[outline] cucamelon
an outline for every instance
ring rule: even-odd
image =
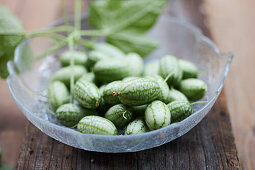
[[[149,103],[154,100],[158,98],[160,93],[160,88],[157,82],[154,80],[146,78],[139,78],[131,80],[130,80],[124,83],[123,84],[121,89],[119,93],[115,93],[118,95],[119,99],[123,104],[131,106],[137,106]]]
[[[169,125],[171,122],[171,117],[170,112],[166,104],[160,101],[156,100],[157,101],[154,101],[150,104],[148,106],[145,112],[145,121],[149,129],[152,130],[158,129]]]
[[[183,79],[192,78],[197,78],[198,76],[198,70],[196,66],[192,63],[186,60],[184,60],[180,59],[179,62],[180,68],[182,69],[183,75]]]
[[[128,124],[128,125],[125,130],[125,135],[131,135],[144,133],[148,130],[147,129],[146,125],[143,119],[139,118],[137,119],[136,119]]]
[[[173,88],[171,88],[168,95],[168,102],[166,103],[169,103],[175,101],[187,101],[188,103],[188,100],[186,96],[184,94],[177,90]]]
[[[73,94],[74,92],[74,98],[84,107],[88,109],[95,109],[100,106],[99,105],[101,101],[101,96],[98,88],[92,83],[87,81],[81,80],[79,81],[77,81],[76,85],[75,83]]]
[[[117,128],[121,128],[123,127],[131,121],[133,114],[133,113],[128,110],[123,104],[117,104],[119,105],[115,105],[110,108],[105,114],[105,118],[106,118],[112,122],[114,123],[114,124]]]
[[[144,68],[143,75],[145,76],[154,75],[158,75],[159,73],[159,62],[157,61],[151,61],[147,63],[146,63]]]
[[[88,58],[88,62],[92,65],[93,65],[97,62],[101,60],[107,59],[111,58],[111,57],[99,51],[92,50],[94,51],[89,52]]]
[[[107,104],[114,105],[120,103],[119,99],[117,99],[119,98],[115,96],[114,97],[113,92],[118,93],[119,93],[122,86],[122,82],[120,81],[114,81],[104,86],[103,93],[103,95],[102,95],[104,99],[104,100]]]
[[[190,100],[198,100],[200,99],[206,94],[207,90],[207,86],[205,82],[201,80],[192,78],[188,79],[186,79],[181,81],[180,86],[180,91]]]
[[[160,93],[158,99],[159,100],[165,103],[168,103],[169,91],[169,87],[168,85],[161,76],[157,75],[152,75],[147,77],[150,78],[156,81],[158,84],[160,88]]]
[[[85,74],[87,73],[87,71],[85,67],[77,65],[76,65],[72,67],[70,66],[62,68],[56,72],[55,73],[53,76],[53,81],[57,81],[56,80],[63,82],[68,88],[70,85],[70,79],[72,74],[73,74],[74,80],[75,81],[76,81]]]
[[[82,133],[93,134],[110,135],[117,135],[117,129],[113,123],[107,119],[99,116],[87,116],[83,118],[79,121],[79,122],[77,126],[77,130]]]
[[[116,47],[111,45],[112,44],[104,43],[98,43],[94,46],[94,50],[97,51],[99,51],[110,57],[124,57],[125,55],[121,50]]]
[[[55,110],[60,106],[66,103],[68,103],[69,99],[69,95],[68,90],[64,83],[63,83],[59,81],[54,81],[52,82],[51,82],[48,88],[48,92],[47,94],[48,98],[48,102],[50,106],[53,110]]]
[[[94,84],[95,80],[95,76],[93,72],[90,72],[85,74],[78,80],[83,80],[91,82],[93,82]]]
[[[62,66],[66,66],[70,65],[71,59],[73,57],[74,64],[77,65],[81,65],[85,66],[87,62],[88,58],[86,54],[84,52],[78,51],[68,51],[64,52],[64,53],[60,55],[59,59],[62,65]]]
[[[146,105],[134,106],[129,107],[129,109],[134,115],[134,116],[138,117],[136,116],[144,116],[145,115],[145,111],[148,105],[149,104],[144,104]]]
[[[70,127],[74,126],[75,125],[84,117],[90,115],[97,115],[97,112],[94,110],[90,110],[83,108],[78,105],[68,103],[70,104],[65,104],[59,107],[57,110],[55,115],[59,122],[65,126]]]
[[[180,82],[182,79],[182,71],[179,65],[178,61],[174,56],[168,55],[161,58],[160,63],[160,71],[159,71],[161,76],[165,79],[166,78],[172,73],[173,75],[168,78],[167,82],[169,86],[171,86],[178,87]]]
[[[167,105],[169,109],[171,114],[171,118],[172,122],[177,122],[181,121],[189,116],[193,113],[193,108],[191,104],[189,102],[185,101],[174,101],[172,102]]]
[[[142,74],[143,66],[143,62],[141,57],[136,54],[135,54],[131,53],[133,54],[129,54],[124,58],[117,58],[102,60],[96,63],[94,67],[94,71],[96,78],[99,82],[110,82],[118,80],[121,80],[126,77],[133,76],[139,76]]]

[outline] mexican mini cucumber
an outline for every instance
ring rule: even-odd
[[[64,53],[60,55],[59,59],[62,65],[62,66],[66,66],[70,65],[71,59],[73,56],[73,60],[75,65],[80,65],[85,66],[87,62],[88,58],[86,54],[84,52],[78,51],[68,51],[64,52]]]
[[[84,107],[88,109],[95,109],[100,106],[99,105],[101,101],[102,98],[100,94],[99,90],[96,86],[96,85],[90,82],[82,80],[80,80],[75,84],[73,94],[74,92],[74,98]]]
[[[166,106],[169,108],[171,114],[171,118],[172,122],[177,122],[181,121],[186,118],[192,114],[193,114],[193,108],[191,104],[189,102],[185,101],[174,101],[170,103]]]
[[[55,110],[60,106],[66,103],[68,103],[69,99],[69,95],[68,90],[65,85],[65,84],[59,81],[54,81],[52,82],[51,82],[48,88],[48,92],[47,94],[48,98],[48,102],[50,106],[53,110]]]
[[[119,99],[123,104],[131,106],[137,106],[146,104],[158,98],[160,93],[160,88],[157,82],[154,80],[146,78],[138,78],[136,79],[130,80],[124,83],[123,84],[119,94],[118,95]]]
[[[159,100],[165,102],[163,103],[168,103],[169,93],[169,87],[168,85],[161,76],[157,75],[152,75],[147,77],[150,78],[156,81],[158,84],[160,88],[160,93],[158,99]]]
[[[128,110],[123,104],[118,104],[113,106],[106,112],[105,117],[106,118],[112,122],[114,123],[114,124],[117,128],[121,128],[123,127],[130,122],[133,116],[133,113]]]
[[[207,90],[207,86],[205,82],[201,80],[192,78],[188,79],[186,79],[181,81],[180,86],[180,91],[190,100],[198,100],[202,98],[206,94]]]
[[[103,95],[102,95],[104,99],[107,104],[114,105],[120,103],[119,99],[117,98],[119,97],[113,96],[113,92],[119,93],[122,86],[122,82],[120,81],[115,81],[113,82],[112,82],[104,86],[103,93]]]
[[[174,56],[168,55],[161,58],[160,63],[160,71],[159,71],[161,76],[165,79],[166,78],[172,73],[173,75],[168,78],[167,82],[169,86],[171,86],[178,87],[182,78],[182,71],[179,65],[178,61]]]
[[[150,130],[154,130],[167,126],[171,123],[171,117],[170,112],[166,104],[160,101],[157,100],[148,105],[148,106],[145,112],[145,121],[147,125]]]
[[[192,63],[186,60],[179,59],[181,60],[178,61],[181,69],[183,73],[183,79],[192,78],[197,78],[198,76],[198,70],[196,66]]]
[[[107,119],[99,116],[87,116],[83,118],[79,121],[79,122],[77,126],[77,130],[82,133],[93,134],[110,135],[117,135],[117,129],[113,123]]]
[[[74,126],[75,125],[84,117],[90,115],[97,115],[97,112],[94,110],[90,110],[83,108],[78,105],[68,103],[70,104],[65,104],[59,107],[57,110],[55,115],[59,122],[65,126],[70,127]]]
[[[102,60],[96,63],[94,67],[94,71],[96,78],[99,82],[110,82],[118,80],[121,80],[126,77],[133,76],[139,76],[142,74],[143,66],[143,62],[141,57],[135,54],[130,54],[125,57],[126,58],[121,59],[117,58],[111,59]]]
[[[140,116],[144,117],[145,111],[148,105],[149,104],[144,104],[146,105],[134,106],[129,107],[129,109],[134,115],[135,116],[137,117]]]
[[[128,125],[125,130],[125,135],[132,135],[144,133],[147,131],[147,128],[145,123],[143,119],[139,118],[137,119],[136,119],[128,124]]]
[[[85,74],[87,73],[87,71],[85,67],[77,65],[76,65],[72,67],[70,66],[62,68],[56,72],[53,76],[53,81],[59,81],[63,82],[68,88],[70,86],[70,82],[71,76],[73,73],[74,81],[76,81]]]
[[[169,91],[168,98],[168,102],[166,103],[169,103],[175,101],[187,101],[188,103],[188,100],[186,96],[184,94],[177,90],[173,88],[172,87]]]
[[[88,72],[90,73],[85,73],[79,80],[89,81],[90,82],[94,83],[95,81],[95,76],[93,72]]]
[[[159,75],[159,62],[157,61],[151,61],[147,63],[146,63],[144,68],[143,75],[143,76],[158,75]]]

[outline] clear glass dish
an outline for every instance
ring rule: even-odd
[[[50,77],[60,66],[57,60],[54,56],[62,50],[59,51],[54,54],[40,60],[34,60],[33,65],[29,68],[22,58],[26,53],[26,45],[29,44],[34,54],[38,55],[44,50],[51,46],[52,42],[47,38],[39,37],[26,40],[19,45],[16,50],[14,62],[9,62],[8,67],[10,74],[7,80],[10,91],[17,104],[29,121],[32,123],[44,133],[57,140],[68,145],[78,148],[91,151],[116,153],[121,152],[134,152],[159,146],[171,141],[185,134],[200,122],[210,110],[222,89],[231,62],[233,58],[233,54],[222,54],[211,40],[204,36],[198,28],[169,17],[161,16],[158,22],[153,29],[149,32],[149,36],[155,39],[161,44],[160,48],[148,57],[145,61],[157,59],[166,54],[171,54],[191,61],[197,65],[200,74],[199,78],[205,81],[208,86],[208,91],[205,97],[200,99],[209,103],[195,105],[193,114],[181,122],[173,123],[166,127],[160,129],[137,135],[123,136],[111,136],[88,134],[84,134],[80,133],[74,129],[67,128],[58,123],[56,119],[42,106],[41,102],[47,102],[46,91]]]

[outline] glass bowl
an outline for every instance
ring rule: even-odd
[[[28,43],[34,55],[38,55],[44,50],[52,46],[52,42],[49,38],[39,37],[25,40],[16,48],[14,62],[9,62],[8,67],[10,74],[7,80],[10,91],[17,104],[29,121],[32,123],[44,133],[57,140],[68,145],[78,148],[91,151],[116,153],[123,152],[133,152],[147,149],[159,146],[171,141],[183,135],[189,131],[201,121],[209,111],[215,102],[221,91],[231,62],[233,58],[233,53],[221,54],[213,42],[203,35],[199,29],[191,25],[166,16],[161,16],[154,28],[149,32],[149,36],[157,40],[161,44],[160,48],[151,54],[146,60],[156,60],[167,54],[171,54],[179,58],[186,59],[196,64],[200,73],[199,78],[205,81],[209,87],[206,96],[201,100],[209,102],[204,104],[196,104],[194,107],[194,114],[180,122],[170,124],[169,126],[156,130],[137,135],[121,136],[111,136],[91,134],[83,134],[73,129],[62,126],[42,105],[41,102],[47,103],[47,87],[49,83],[50,76],[61,66],[55,56],[55,55],[63,50],[39,60],[34,60],[31,56],[32,66],[28,65],[29,62],[21,59],[26,55],[32,54],[27,47]]]

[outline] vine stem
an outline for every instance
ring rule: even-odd
[[[81,30],[80,33],[81,36],[105,36],[109,34],[101,30]]]
[[[71,70],[72,70],[71,73],[70,82],[70,86],[71,102],[73,105],[74,101],[73,93],[74,79],[73,69],[74,63],[74,58],[72,54],[70,62]],[[69,49],[71,52],[71,54],[74,50],[73,39],[74,39],[73,34],[70,34],[69,38],[68,36],[68,43]]]
[[[75,30],[80,30],[81,28],[81,0],[75,0],[75,14],[74,18],[75,16],[74,20]]]
[[[208,101],[196,101],[198,102],[194,102],[190,104],[191,106],[195,104],[197,104],[208,103]]]

